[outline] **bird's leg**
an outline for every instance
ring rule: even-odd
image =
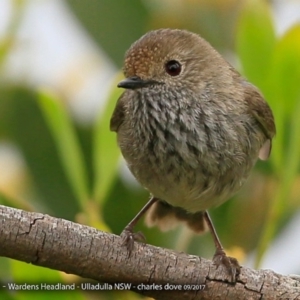
[[[124,229],[120,235],[122,239],[122,245],[126,245],[129,255],[130,255],[133,249],[134,243],[134,241],[141,241],[145,240],[145,237],[142,232],[140,232],[134,233],[133,231],[134,227],[140,219],[146,212],[158,199],[154,197],[151,197],[151,198],[146,204],[139,212],[128,224]]]
[[[211,219],[207,211],[205,211],[204,214],[204,218],[206,222],[213,237],[214,242],[216,250],[215,254],[213,258],[213,262],[218,266],[223,265],[230,274],[232,279],[232,283],[236,281],[236,276],[239,274],[240,270],[240,266],[236,258],[231,257],[227,256],[217,234]]]

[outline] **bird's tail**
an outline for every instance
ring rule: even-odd
[[[164,201],[158,200],[152,205],[147,213],[145,220],[146,225],[150,227],[157,226],[163,231],[167,231],[177,226],[180,222],[184,222],[191,229],[198,234],[203,233],[207,229],[205,225],[205,221],[203,216],[203,212],[191,213],[188,212],[183,209],[178,207],[174,207]]]

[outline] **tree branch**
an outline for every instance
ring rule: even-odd
[[[131,289],[137,292],[158,299],[170,299],[170,292],[173,299],[231,299],[300,299],[300,281],[295,277],[281,275],[269,270],[262,270],[258,271],[243,267],[236,283],[232,284],[226,273],[222,268],[218,268],[210,261],[199,257],[160,248],[145,244],[135,243],[135,248],[129,258],[126,249],[121,246],[119,236],[102,232],[90,227],[74,223],[66,220],[54,218],[40,213],[32,213],[0,205],[0,255],[41,266],[74,274],[109,284],[120,283],[132,283]],[[165,290],[172,287],[178,289],[174,291]]]

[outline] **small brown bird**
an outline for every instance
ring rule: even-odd
[[[215,264],[225,266],[235,282],[240,267],[236,259],[226,255],[208,214],[207,209],[221,204],[237,192],[244,183],[258,158],[264,160],[268,158],[271,150],[271,141],[275,134],[275,126],[272,111],[257,88],[248,82],[207,42],[198,35],[184,30],[162,29],[148,33],[135,42],[126,53],[124,69],[125,79],[117,85],[127,90],[119,98],[111,120],[110,129],[117,132],[118,144],[129,168],[135,177],[152,195],[151,199],[131,222],[126,226],[121,235],[130,253],[133,247],[134,241],[141,239],[141,234],[133,233],[133,227],[143,214],[147,211],[146,223],[150,226],[157,225],[163,230],[168,230],[178,221],[184,222],[197,233],[204,232],[206,223],[213,236],[216,250],[213,260]]]

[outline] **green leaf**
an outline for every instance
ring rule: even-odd
[[[300,24],[297,24],[289,30],[286,33],[280,40],[275,49],[271,69],[270,88],[275,91],[272,93],[278,96],[276,100],[283,104],[277,108],[281,110],[283,106],[285,108],[284,112],[288,115],[294,111],[295,103],[299,100],[300,92],[299,84],[300,82]]]
[[[23,291],[18,291],[14,293],[15,298],[12,299],[17,300],[30,300],[34,299],[41,300],[50,300],[54,299],[65,300],[87,300],[88,298],[82,294],[84,293],[79,290],[71,291],[53,291],[49,290],[39,291],[30,291],[27,290]],[[2,299],[1,297],[1,300],[10,300],[8,299]]]
[[[286,131],[286,125],[290,120],[291,115],[295,109],[300,97],[300,90],[299,86],[300,80],[300,25],[298,24],[293,27],[283,36],[275,47],[270,68],[270,74],[268,81],[267,91],[265,93],[269,103],[272,107],[274,113],[277,130],[276,138],[274,140],[274,145],[272,155],[277,171],[281,169],[284,163],[284,158],[286,155],[286,138],[290,133]]]
[[[277,134],[274,143],[273,151],[272,155],[275,159],[276,171],[279,181],[275,195],[268,213],[258,249],[256,260],[256,265],[258,267],[267,248],[271,242],[277,230],[278,224],[284,215],[291,210],[289,203],[291,188],[296,178],[300,163],[300,116],[300,38],[300,25],[298,24],[290,29],[280,40],[275,48],[271,69],[268,92],[273,104],[272,106],[274,111],[277,128]]]
[[[95,179],[93,196],[96,201],[103,202],[110,188],[115,177],[118,165],[120,155],[120,151],[117,146],[116,135],[115,133],[109,130],[110,119],[116,105],[117,100],[123,91],[124,90],[114,87],[108,101],[106,108],[103,114],[100,114],[95,124],[94,133],[94,145],[93,149],[94,159],[94,167]],[[118,74],[116,78],[116,83],[120,81],[122,77]]]
[[[11,260],[11,268],[13,277],[15,282],[22,283],[28,282],[26,283],[43,282],[54,283],[61,282],[63,281],[59,272],[60,271],[44,268],[23,262],[15,260]]]
[[[15,299],[20,300],[18,299],[20,298],[16,297],[15,293],[14,296],[10,291],[6,290],[3,289],[3,287],[1,291],[0,289],[0,299],[3,300],[17,300]]]
[[[119,0],[115,1],[109,0],[103,0],[99,1],[91,0],[67,0],[66,2],[84,28],[84,29],[98,46],[101,47],[118,66],[122,65],[125,51],[132,43],[143,35],[148,26],[149,12],[146,1],[140,0]]]
[[[39,94],[39,105],[55,141],[63,166],[71,186],[81,205],[84,209],[84,202],[89,198],[88,191],[86,169],[84,163],[83,155],[75,132],[74,127],[68,114],[60,99],[50,90],[42,89]]]
[[[266,76],[268,76],[271,59],[276,40],[270,6],[265,1],[255,0],[246,1],[244,9],[242,11],[241,16],[237,25],[237,36],[236,43],[237,53],[241,61],[243,71],[248,80],[255,84],[264,92]]]
[[[11,277],[11,269],[10,260],[8,258],[4,257],[0,257],[0,266],[1,264],[0,272],[0,276],[1,280],[6,280]]]
[[[29,290],[15,291],[16,299],[24,300],[35,299],[41,299],[50,300],[54,298],[62,299],[82,300],[86,299],[80,289],[75,288],[75,291],[70,291],[48,290],[42,288],[42,284],[49,284],[54,285],[58,283],[69,284],[73,284],[73,282],[64,280],[62,275],[65,274],[59,271],[41,267],[15,260],[11,260],[12,272],[13,278],[12,282],[17,284],[21,284],[34,285],[38,290]]]
[[[16,42],[16,37],[21,24],[23,19],[23,16],[26,5],[26,1],[22,0],[13,0],[15,1],[10,1],[10,5],[12,6],[10,10],[11,15],[8,19],[8,24],[5,34],[4,32],[4,37],[2,36],[0,40],[0,67],[2,67],[3,61],[4,63]]]

